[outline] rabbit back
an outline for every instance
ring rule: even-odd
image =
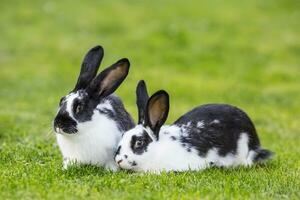
[[[225,104],[206,104],[193,109],[174,122],[174,125],[180,127],[182,133],[179,139],[183,146],[185,146],[189,151],[189,148],[196,148],[200,156],[204,156],[212,149],[217,149],[220,156],[225,156],[229,154],[237,154],[239,141],[243,140],[243,136],[247,139],[246,145],[249,150],[258,150],[260,147],[260,142],[256,132],[256,130],[251,120],[244,111],[236,107]]]

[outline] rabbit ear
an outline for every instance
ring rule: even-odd
[[[104,51],[102,47],[100,46],[96,46],[89,50],[85,56],[81,66],[81,70],[75,87],[73,91],[75,91],[86,88],[94,78],[96,75],[101,62],[104,54]]]
[[[167,92],[163,90],[160,90],[151,96],[149,100],[148,100],[146,112],[146,126],[149,126],[150,128],[153,132],[157,139],[158,139],[159,135],[159,131],[161,127],[165,122],[168,116],[169,108],[169,96]]]
[[[128,59],[127,58],[123,58],[111,66],[107,68],[99,74],[93,80],[89,85],[87,89],[88,94],[89,94],[96,98],[108,96],[116,90],[126,77],[128,75],[130,64]]]
[[[138,124],[146,123],[145,122],[145,114],[146,110],[147,102],[149,98],[146,85],[144,81],[145,80],[140,80],[137,86],[136,91],[136,102],[138,109]]]

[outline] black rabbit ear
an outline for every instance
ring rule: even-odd
[[[167,92],[163,90],[160,90],[151,96],[149,100],[148,100],[146,112],[146,126],[149,126],[150,128],[153,132],[157,139],[159,138],[159,132],[161,127],[165,122],[168,116],[169,108],[169,96]]]
[[[104,51],[102,47],[100,46],[95,46],[87,52],[82,63],[80,73],[75,87],[73,91],[75,91],[86,88],[94,78],[96,75],[101,62],[104,54]]]
[[[149,98],[146,85],[144,81],[145,80],[140,80],[137,86],[136,91],[136,102],[138,110],[138,124],[144,124],[145,122],[145,114],[146,110],[147,102]]]
[[[96,98],[108,96],[116,90],[126,77],[128,74],[130,66],[129,60],[127,58],[123,58],[111,66],[107,68],[99,74],[93,80],[89,85],[87,89],[87,92],[91,95]]]

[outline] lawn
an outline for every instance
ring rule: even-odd
[[[0,13],[0,184],[0,199],[178,199],[300,199],[300,193],[300,19],[300,2],[296,0],[234,1],[207,0],[202,2],[196,0],[161,1],[157,0],[143,1],[132,0],[128,1],[39,1],[31,0],[27,1],[1,0]],[[135,105],[135,88],[139,79],[146,79],[150,93],[163,88],[169,92],[171,104],[168,123],[172,122],[188,110],[197,105],[214,102],[224,102],[241,107],[248,113],[255,123],[263,146],[275,152],[274,158],[265,165],[234,169],[211,169],[199,172],[174,173],[158,175],[143,175],[122,171],[114,173],[92,166],[75,167],[63,172],[61,168],[62,160],[51,125],[61,96],[73,89],[82,59],[87,50],[97,44],[104,45],[105,55],[101,69],[124,57],[128,57],[131,62],[130,74],[116,93],[122,98],[126,107],[136,120],[138,114]]]

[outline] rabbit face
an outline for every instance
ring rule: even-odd
[[[149,145],[156,141],[150,130],[148,130],[141,125],[137,125],[134,129],[129,130],[128,132],[124,133],[123,137],[120,143],[119,144],[118,149],[115,156],[115,160],[116,162],[121,168],[126,169],[131,169],[138,168],[139,163],[143,163],[144,157],[144,155],[148,150]]]
[[[86,91],[82,90],[78,90],[80,91],[72,92],[66,96],[61,98],[59,105],[59,109],[57,114],[54,120],[54,128],[55,132],[62,134],[73,134],[78,132],[77,124],[81,122],[90,121],[92,117],[94,109],[95,109],[98,103],[99,102],[95,100],[90,98]]]
[[[134,128],[124,133],[122,138],[119,144],[118,149],[115,156],[115,161],[121,168],[126,169],[132,169],[138,171],[142,169],[141,166],[150,161],[148,161],[147,157],[151,156],[151,146],[157,144],[159,140],[159,132],[167,117],[169,109],[169,95],[164,91],[159,91],[154,94],[149,98],[145,82],[144,81],[140,81],[137,86],[136,93],[137,97],[137,101],[139,120],[139,124]]]
[[[77,98],[78,95],[76,93],[72,93],[62,98],[61,99],[59,105],[59,109],[57,114],[54,120],[54,131],[61,134],[65,133],[69,134],[73,134],[78,132],[77,127],[77,123],[74,118],[73,116],[73,112],[71,112],[73,105],[73,100]]]

